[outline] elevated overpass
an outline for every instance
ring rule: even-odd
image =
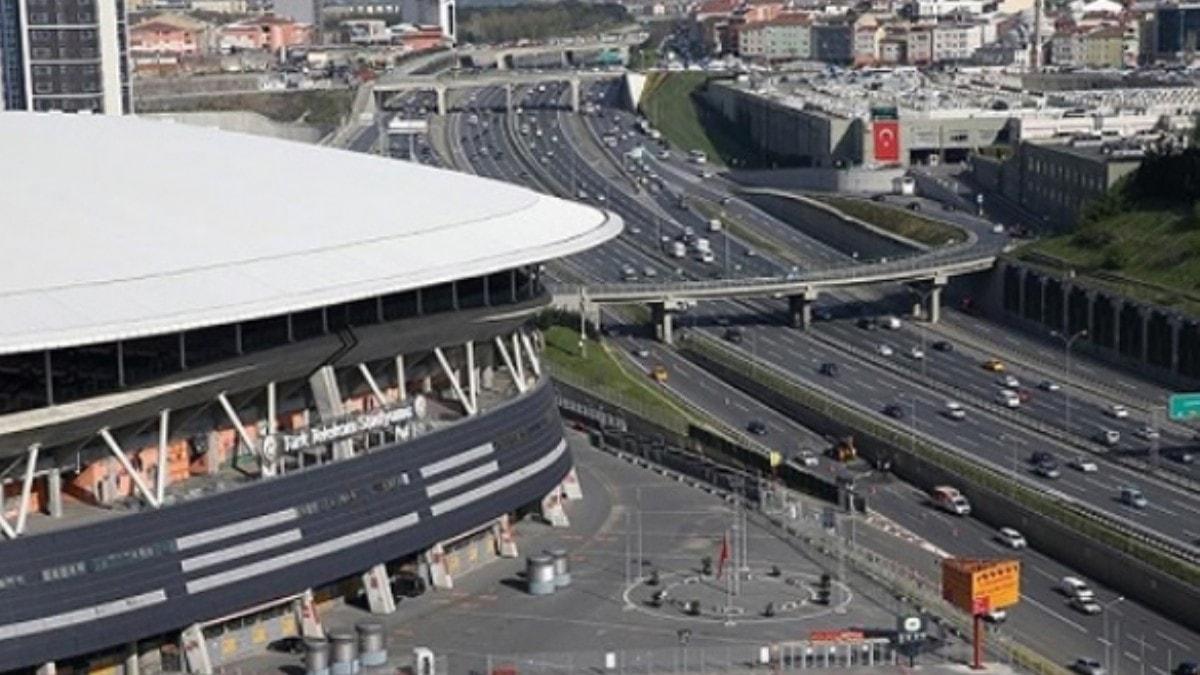
[[[906,283],[918,286],[922,301],[914,311],[925,314],[932,323],[939,320],[941,291],[951,277],[988,270],[995,264],[997,253],[965,245],[894,261],[805,270],[784,276],[663,283],[609,283],[580,286],[561,286],[555,289],[554,305],[561,307],[578,308],[585,312],[594,311],[598,306],[616,304],[649,304],[659,340],[672,342],[673,314],[698,301],[707,300],[768,297],[787,297],[792,325],[798,328],[808,328],[812,320],[812,306],[822,290],[887,283]]]
[[[581,83],[623,77],[624,71],[570,71],[534,72],[516,71],[491,71],[468,74],[442,74],[430,75],[391,73],[381,78],[374,86],[374,92],[378,106],[384,109],[389,98],[399,94],[415,91],[432,91],[436,94],[438,114],[443,115],[448,111],[447,92],[456,89],[472,89],[490,87],[504,87],[506,94],[506,108],[511,111],[514,86],[535,85],[554,82],[566,82],[570,85],[572,110],[579,111]]]
[[[586,55],[609,52],[617,52],[623,64],[628,63],[630,46],[638,44],[646,40],[649,35],[643,31],[634,31],[613,36],[609,39],[592,39],[558,43],[500,47],[485,46],[456,50],[457,63],[479,67],[493,67],[498,70],[510,70],[516,68],[519,59],[549,55],[556,55],[560,66],[564,68],[581,65],[586,61]]]

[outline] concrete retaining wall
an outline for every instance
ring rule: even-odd
[[[797,199],[766,195],[743,194],[742,197],[808,235],[848,255],[856,255],[861,260],[874,260],[882,258],[897,258],[914,253],[919,248],[898,238],[888,236],[839,215],[835,212]]]
[[[905,174],[903,169],[884,169],[876,170],[854,169],[812,168],[791,168],[768,170],[736,170],[726,174],[730,179],[744,186],[809,191],[864,193],[884,193],[893,191],[894,180]]]
[[[962,477],[911,453],[907,449],[864,434],[820,411],[810,409],[775,392],[745,373],[715,361],[690,350],[688,357],[714,374],[817,432],[837,436],[854,435],[859,453],[872,461],[885,456],[891,460],[893,473],[914,486],[926,490],[941,484],[955,485],[969,498],[973,508],[973,517],[993,527],[1013,526],[1019,529],[1037,550],[1194,630],[1200,630],[1200,589],[1161,572],[1137,559],[1094,541],[1075,531],[1026,508],[1014,500],[977,485],[964,482]],[[1023,583],[1049,583],[1027,574]]]
[[[205,112],[152,113],[141,116],[167,120],[190,125],[217,128],[222,130],[270,137],[307,143],[316,143],[324,136],[321,128],[305,125],[276,122],[258,113],[246,111],[215,111]]]

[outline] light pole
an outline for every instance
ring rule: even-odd
[[[1088,336],[1088,329],[1082,329],[1068,338],[1058,331],[1052,331],[1051,335],[1063,341],[1064,345],[1064,378],[1063,387],[1065,406],[1065,422],[1067,430],[1071,431],[1071,412],[1070,375],[1071,366],[1070,353],[1071,347],[1077,339]]]
[[[1105,668],[1106,672],[1111,672],[1111,654],[1113,645],[1109,639],[1108,622],[1108,612],[1110,607],[1124,601],[1125,596],[1118,596],[1102,605],[1103,628],[1103,633],[1105,648]]]

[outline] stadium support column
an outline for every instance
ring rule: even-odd
[[[447,87],[443,85],[438,85],[435,90],[437,113],[441,116],[447,115],[448,110],[448,99],[447,101],[448,92]]]
[[[505,100],[505,107],[506,113],[512,114],[514,86],[511,82],[504,84]]]
[[[406,372],[404,356],[401,354],[395,357],[395,366],[397,374],[397,402],[403,402],[407,399],[406,380]]]
[[[293,600],[293,610],[300,628],[300,637],[307,638],[320,639],[326,637],[318,614],[314,597],[311,589],[307,589]]]
[[[255,457],[259,463],[261,477],[270,477],[275,475],[275,464],[265,456],[261,444],[251,439],[248,432],[225,392],[219,393],[217,399],[231,422],[239,439]],[[237,453],[235,449],[235,458]]]
[[[155,470],[155,497],[161,503],[165,497],[165,493],[167,474],[169,431],[169,409],[165,409],[160,412],[158,451]]]
[[[34,475],[41,445],[35,443],[29,447],[27,452],[25,472],[22,484],[19,508],[15,530],[18,535],[23,534],[27,519]]]
[[[426,569],[429,583],[433,588],[443,590],[453,590],[453,579],[448,570],[445,559],[445,552],[443,543],[439,542],[423,553],[422,560],[423,564]]]
[[[310,376],[309,383],[315,404],[321,421],[331,421],[343,416],[346,412],[337,381],[336,373],[333,367],[325,364]],[[353,455],[353,447],[350,440],[342,440],[333,442],[333,459],[337,460],[349,458]]]
[[[389,403],[382,390],[375,379],[368,366],[364,363],[359,363],[358,366],[359,371],[372,393],[380,407],[386,407]]]
[[[534,373],[535,377],[540,378],[542,374],[540,365],[540,361],[527,335],[522,331],[518,329],[518,333],[521,343],[525,349],[527,358]]]
[[[155,508],[159,508],[162,504],[156,498],[155,494],[151,491],[140,473],[134,469],[124,452],[118,444],[107,427],[100,429],[99,434],[111,452],[129,476],[137,489],[142,495],[145,501]]]
[[[368,604],[369,609],[371,613],[385,615],[394,613],[396,609],[396,604],[386,566],[381,563],[375,565],[362,574],[362,581]]]
[[[811,328],[812,318],[812,306],[819,297],[818,291],[812,288],[805,288],[801,294],[788,296],[789,319],[791,327],[807,330]]]
[[[211,659],[208,650],[202,627],[198,624],[193,624],[182,631],[181,637],[186,663],[187,672],[199,675],[210,675],[214,672]]]
[[[62,482],[61,469],[58,467],[51,467],[46,475],[47,493],[47,503],[48,515],[52,518],[61,518],[63,513],[62,488]]]
[[[140,675],[140,655],[137,643],[135,642],[129,644],[127,652],[124,661],[124,666],[123,675]]]
[[[448,380],[457,399],[462,406],[467,416],[474,416],[477,411],[469,397],[463,390],[460,382],[458,373],[450,365],[441,347],[435,347],[433,351],[442,369],[444,374]]]
[[[56,663],[52,661],[43,664],[36,669],[35,675],[57,675]]]
[[[524,393],[526,390],[526,384],[514,364],[513,358],[510,354],[505,342],[500,336],[495,336],[494,342],[502,358],[519,393]]]
[[[493,537],[496,543],[496,551],[499,556],[505,558],[515,558],[519,556],[519,552],[513,535],[509,515],[505,514],[496,519],[492,527],[493,533]]]
[[[478,411],[479,374],[477,370],[474,342],[469,340],[464,346],[466,356],[468,395],[471,405],[474,410]]]

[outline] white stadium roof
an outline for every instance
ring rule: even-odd
[[[621,218],[599,209],[551,197],[508,184],[392,160],[304,144],[136,118],[0,112],[0,202],[4,254],[0,272],[0,355],[133,338],[281,314],[470,277],[577,253],[618,235]]]

